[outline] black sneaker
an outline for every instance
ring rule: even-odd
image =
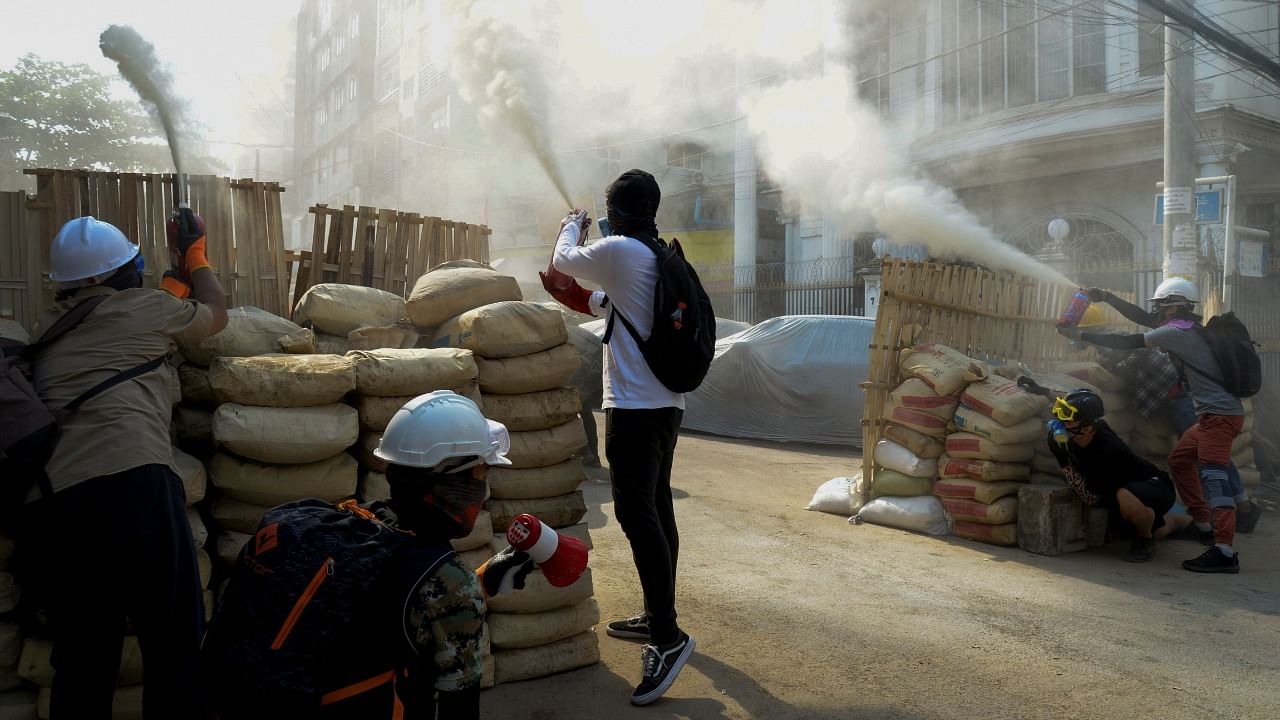
[[[674,643],[664,646],[645,645],[642,649],[642,679],[631,695],[631,703],[638,706],[647,705],[659,699],[671,686],[695,648],[695,640],[686,633],[682,633],[682,638]]]
[[[629,639],[648,640],[650,636],[649,624],[646,614],[641,614],[636,616],[607,623],[606,630],[608,635],[616,638]]]
[[[1239,567],[1238,552],[1228,559],[1219,548],[1215,546],[1208,549],[1198,557],[1181,563],[1183,568],[1194,572],[1207,573],[1239,573]]]
[[[1212,530],[1200,530],[1193,522],[1173,533],[1169,536],[1171,539],[1196,541],[1205,546],[1212,546],[1215,544]]]
[[[1249,534],[1253,532],[1264,510],[1260,503],[1253,501],[1251,504],[1251,509],[1247,512],[1241,512],[1237,511],[1236,528],[1237,532],[1244,534]]]
[[[1139,563],[1151,561],[1154,555],[1155,547],[1155,541],[1151,538],[1134,537],[1129,550],[1124,559],[1129,562]]]

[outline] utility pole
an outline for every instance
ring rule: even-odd
[[[1181,276],[1195,280],[1197,275],[1198,241],[1195,219],[1196,139],[1195,122],[1195,74],[1194,37],[1188,28],[1177,24],[1171,17],[1166,16],[1165,37],[1164,115],[1163,266],[1164,277]],[[1191,11],[1194,0],[1170,0],[1170,4]]]

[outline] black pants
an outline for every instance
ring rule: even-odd
[[[609,463],[616,517],[630,544],[644,597],[646,613],[649,619],[651,642],[659,646],[674,642],[682,636],[676,621],[675,584],[679,544],[670,480],[673,458],[683,411],[676,408],[634,410],[611,408],[606,410],[606,456]]]
[[[40,544],[39,582],[45,590],[54,643],[51,718],[55,720],[109,720],[127,620],[136,632],[144,658],[144,716],[151,720],[202,718],[198,660],[205,614],[193,539],[185,514],[185,495],[180,479],[165,465],[145,465],[117,474],[95,478],[57,493],[53,505],[36,509],[37,524],[27,536]]]

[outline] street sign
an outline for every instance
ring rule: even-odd
[[[1196,223],[1222,223],[1223,195],[1223,190],[1217,189],[1215,190],[1196,191]],[[1154,224],[1158,226],[1163,224],[1164,218],[1164,194],[1156,194],[1155,201]]]

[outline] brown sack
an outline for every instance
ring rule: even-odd
[[[340,355],[283,355],[241,358],[218,358],[210,368],[210,383],[219,402],[274,407],[300,407],[326,405],[341,402],[345,395],[355,389],[355,376],[352,362]]]
[[[501,423],[511,432],[542,430],[566,423],[577,418],[580,406],[580,398],[577,388],[564,387],[553,390],[515,395],[491,394],[484,399],[484,413],[486,417]]]
[[[573,345],[566,343],[545,351],[512,358],[500,359],[476,357],[479,384],[482,392],[500,394],[520,394],[554,389],[565,385],[581,365],[581,359]]]
[[[586,445],[585,429],[577,417],[559,426],[543,430],[510,433],[511,439],[511,448],[507,455],[514,468],[527,468],[546,467],[564,462]]]
[[[449,319],[469,310],[496,302],[523,300],[516,278],[498,272],[486,265],[472,261],[452,261],[437,266],[418,278],[407,298],[407,314],[418,328],[431,331]]]
[[[487,358],[506,358],[522,356],[550,349],[568,341],[568,332],[562,315],[553,305],[519,301],[503,301],[469,310],[443,323],[431,336],[430,344],[434,347],[453,347],[467,349]]]
[[[467,350],[443,348],[439,349],[386,349],[350,352],[345,356],[354,366],[356,389],[362,395],[389,397],[394,396],[415,396],[429,392],[460,387],[476,379],[478,372],[472,353]]]
[[[262,465],[241,460],[220,452],[214,456],[210,469],[212,483],[227,495],[243,502],[266,506],[273,506],[305,498],[318,498],[330,502],[336,502],[355,495],[358,465],[355,459],[345,452],[319,462],[295,465]]]

